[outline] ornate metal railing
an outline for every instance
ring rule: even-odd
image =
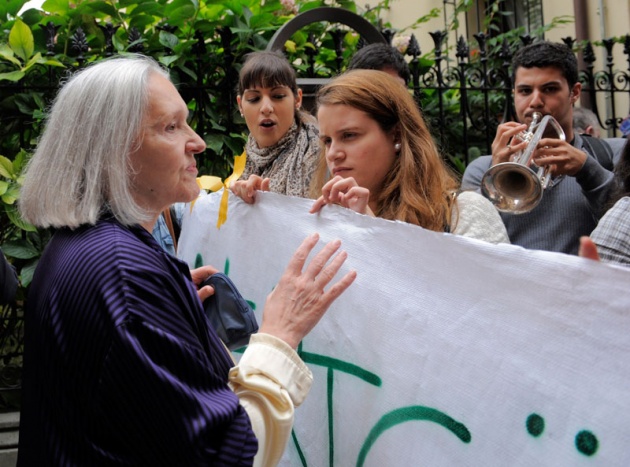
[[[488,38],[484,33],[476,34],[472,45],[460,37],[454,50],[448,50],[445,44],[446,32],[429,32],[434,44],[430,63],[425,60],[415,36],[411,36],[405,53],[408,58],[412,76],[410,90],[429,121],[435,137],[446,155],[460,170],[476,155],[488,153],[498,124],[514,117],[510,69],[513,47],[505,43],[497,50],[488,46]],[[211,33],[198,31],[194,34],[195,44],[186,64],[196,78],[179,75],[179,89],[186,102],[192,102],[192,120],[199,135],[207,135],[219,128],[223,135],[244,133],[246,128],[235,107],[235,86],[237,81],[239,58],[236,54],[233,30],[220,27]],[[595,44],[588,42],[582,49],[584,69],[580,70],[580,80],[583,85],[583,103],[595,111],[604,130],[610,135],[619,135],[620,122],[630,114],[630,35],[622,45],[609,38],[601,42],[605,52],[605,65],[596,70]],[[14,304],[0,308],[0,405],[10,406],[14,401],[14,388],[19,386],[23,331],[22,308]],[[320,43],[308,51],[300,76],[301,83],[319,85],[333,75],[344,70],[347,57],[343,45],[343,30],[338,28],[339,10],[329,9],[317,20],[328,21],[333,26],[325,33],[334,53],[334,66],[328,68],[326,77],[318,67],[317,53]],[[36,91],[47,101],[52,98],[66,72],[53,67],[42,67],[26,82],[10,83],[0,82],[0,101],[14,94]],[[90,50],[84,31],[79,27],[72,35],[71,48],[79,68],[98,51],[103,58],[116,54],[112,39],[119,26],[107,23],[99,26],[105,38],[102,51]],[[33,121],[16,110],[3,109],[0,123],[19,121],[19,147],[26,147],[34,141]],[[55,56],[55,42],[58,26],[50,23],[44,29],[48,56]],[[129,51],[145,53],[142,35],[132,27],[128,34]],[[282,49],[292,27],[286,25],[277,32],[271,48]],[[209,167],[203,162],[218,159],[215,150],[210,143],[208,150],[200,156],[201,167]],[[626,63],[622,69],[614,63],[615,47],[623,46]],[[374,42],[382,39],[366,29],[358,31],[364,36],[363,42]],[[395,32],[383,29],[380,33],[385,42],[391,42]],[[235,147],[223,145],[225,160],[235,152]],[[362,19],[351,18],[350,28],[359,29]],[[576,45],[572,38],[564,38],[564,42],[572,47]],[[527,36],[521,38],[522,43],[530,43],[534,38]],[[221,109],[220,121],[214,118],[217,108]],[[609,105],[602,109],[602,96]],[[170,53],[166,47],[162,52]]]
[[[412,74],[410,86],[419,105],[432,125],[434,135],[446,153],[458,157],[465,166],[471,156],[488,152],[497,126],[501,121],[513,119],[514,114],[509,66],[514,47],[506,43],[498,50],[488,50],[488,36],[482,33],[475,34],[473,44],[466,42],[462,36],[451,51],[446,49],[446,33],[442,31],[429,32],[434,44],[431,56],[431,65],[427,66],[415,36],[411,36],[405,51]],[[226,119],[219,124],[226,129],[224,133],[241,133],[247,130],[235,111],[235,90],[238,62],[234,52],[233,32],[228,28],[220,28],[209,36],[198,30],[194,35],[196,43],[189,63],[196,76],[196,80],[182,79],[179,87],[186,101],[196,101],[193,113],[196,131],[202,135],[213,130],[212,107],[222,106]],[[580,70],[580,80],[583,85],[582,105],[592,108],[598,116],[602,128],[608,136],[619,136],[620,123],[630,112],[630,36],[626,36],[624,45],[607,38],[601,42],[605,52],[605,63],[599,70],[595,70],[596,58],[593,43],[589,42],[582,48],[585,69]],[[322,76],[322,70],[317,68],[317,47],[306,51],[306,64],[301,72],[300,81],[311,92],[333,75],[345,69],[343,41],[343,32],[335,28],[335,24],[348,24],[347,19],[339,16],[339,8],[322,8],[317,20],[330,22],[332,26],[328,33],[333,44],[336,66],[328,71],[328,76]],[[39,80],[17,85],[0,83],[0,91],[4,96],[11,92],[43,91],[48,98],[53,95],[63,74],[50,66]],[[88,50],[93,56],[95,51],[90,49],[84,32],[79,27],[72,36],[71,47],[79,67],[84,65]],[[305,24],[302,13],[283,26],[270,43],[270,48],[282,49],[285,40],[294,31],[291,27],[294,21],[299,26]],[[108,23],[100,26],[105,38],[102,56],[107,57],[115,54],[112,39],[118,27]],[[132,27],[128,32],[129,51],[144,53],[142,35]],[[56,27],[51,22],[44,30],[47,37],[48,55],[54,55]],[[623,46],[627,64],[621,70],[614,62],[613,48]],[[208,50],[213,41],[220,43],[223,56],[210,62]],[[395,32],[383,29],[380,40],[391,42]],[[362,44],[378,40],[366,29]],[[576,45],[575,40],[569,37],[562,40],[572,48]],[[524,45],[536,39],[530,36],[522,36],[521,40]],[[215,157],[210,148],[200,159]],[[348,15],[366,21],[352,13],[344,11]],[[610,104],[602,108],[602,100]]]

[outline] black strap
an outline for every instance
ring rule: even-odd
[[[169,209],[170,211],[173,229],[175,235],[174,242],[178,241],[181,231],[181,226],[175,209],[174,205],[171,205]]]
[[[586,134],[581,134],[582,138],[587,149],[590,149],[590,153],[597,159],[601,166],[610,171],[613,171],[614,167],[613,157],[613,153],[612,149],[608,143],[602,139],[596,138]]]

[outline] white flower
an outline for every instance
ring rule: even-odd
[[[280,0],[280,2],[286,11],[294,13],[298,12],[297,11],[295,3],[295,0]]]
[[[406,35],[402,36],[396,36],[393,38],[392,45],[394,47],[400,52],[404,54],[408,48],[411,37],[409,35]]]

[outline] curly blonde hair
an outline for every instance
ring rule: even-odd
[[[433,231],[443,231],[454,226],[450,225],[453,207],[453,197],[458,188],[458,181],[441,157],[420,111],[408,90],[388,74],[381,71],[369,70],[354,70],[342,74],[320,89],[317,96],[317,106],[345,105],[360,110],[376,121],[385,133],[395,131],[401,148],[384,181],[383,188],[379,193],[370,193],[371,198],[377,201],[376,216],[392,220],[398,220],[414,224]],[[325,156],[325,148],[322,147],[319,165],[312,179],[310,194],[314,199],[321,194],[321,187],[329,178]]]

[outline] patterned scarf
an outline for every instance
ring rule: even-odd
[[[260,148],[250,133],[246,147],[247,158],[244,172],[240,179],[245,180],[252,174],[258,175],[264,178],[270,178],[270,191],[291,196],[308,197],[310,180],[316,168],[319,156],[319,132],[315,122],[303,121],[299,128],[295,122],[284,136],[274,146]]]

